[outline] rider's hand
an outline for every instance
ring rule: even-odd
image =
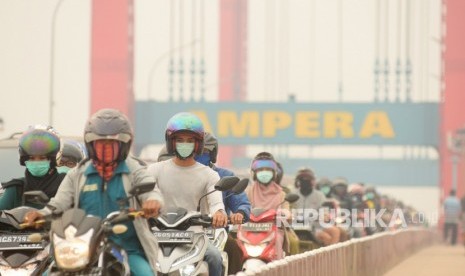
[[[226,213],[222,210],[217,210],[219,211],[215,212],[212,218],[212,226],[215,228],[226,227],[227,225],[227,221],[228,221]]]
[[[230,220],[232,224],[241,224],[243,223],[244,215],[242,213],[238,212],[238,213],[233,214],[230,216]]]
[[[30,211],[26,213],[23,219],[24,223],[26,223],[32,226],[34,222],[40,219],[43,219],[44,216],[40,213],[36,211]],[[40,227],[40,225],[36,225],[36,228]]]
[[[145,218],[156,217],[160,214],[159,213],[161,206],[160,202],[157,200],[155,200],[151,199],[153,200],[149,200],[145,201],[142,205],[142,208],[144,212],[144,216]]]

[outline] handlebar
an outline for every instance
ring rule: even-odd
[[[144,216],[144,211],[140,210],[136,210],[127,212],[121,212],[115,216],[108,219],[108,222],[112,223],[110,224],[115,224],[128,221],[130,220],[134,220],[135,218]]]
[[[28,223],[23,223],[19,224],[19,228],[21,229],[30,228],[38,228],[43,226],[46,222],[45,218],[40,220],[38,220]]]

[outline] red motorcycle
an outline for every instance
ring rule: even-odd
[[[278,259],[278,256],[283,256],[283,252],[277,252],[283,248],[277,248],[276,245],[280,227],[284,231],[284,225],[277,225],[277,213],[276,209],[265,210],[260,208],[254,208],[251,212],[249,222],[239,226],[237,232],[237,242],[243,254],[243,271],[247,271],[272,261]],[[288,194],[284,200],[293,203],[299,198],[297,194]]]

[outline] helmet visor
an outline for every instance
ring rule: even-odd
[[[266,160],[260,159],[258,160],[254,160],[252,164],[251,169],[254,171],[263,168],[268,168],[272,169],[276,171],[277,170],[277,166],[275,162],[272,160]]]

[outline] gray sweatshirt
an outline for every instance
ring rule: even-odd
[[[200,197],[208,192],[214,190],[214,186],[220,179],[219,174],[210,168],[199,163],[188,167],[183,167],[176,165],[172,159],[149,165],[147,170],[150,175],[154,177],[165,201],[165,208],[169,208],[182,207],[189,211],[196,211]],[[225,210],[222,198],[222,192],[216,191],[204,198],[201,203],[201,209],[202,213],[214,214],[217,210]]]

